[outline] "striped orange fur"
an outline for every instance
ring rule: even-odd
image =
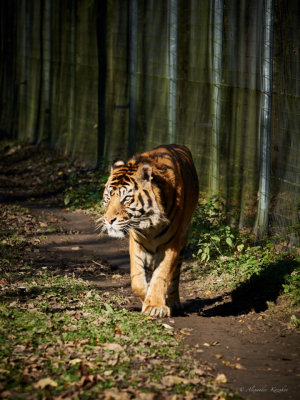
[[[149,315],[161,317],[170,316],[171,310],[180,307],[179,288],[180,267],[184,248],[187,240],[191,217],[198,200],[198,180],[191,153],[187,147],[179,145],[164,145],[144,153],[134,156],[127,164],[121,160],[117,160],[112,164],[110,176],[106,185],[104,193],[105,213],[101,221],[101,227],[103,231],[114,237],[122,237],[128,232],[130,236],[130,256],[131,282],[132,288],[142,301],[142,312]]]

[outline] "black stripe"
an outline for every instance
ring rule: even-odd
[[[138,199],[140,202],[143,207],[144,205],[144,201],[142,197],[141,193],[138,194]]]
[[[143,258],[135,254],[134,257],[136,257],[138,259],[144,264],[144,262]]]
[[[167,217],[169,218],[171,215],[176,205],[176,195],[173,196],[173,200],[170,210],[168,212]]]
[[[177,233],[176,231],[169,239],[158,247],[157,251],[163,247],[169,244],[175,237]]]
[[[138,241],[139,240],[134,239],[134,241],[138,244],[147,252],[152,255],[154,255],[154,252],[146,248],[143,244]]]
[[[167,232],[170,227],[169,223],[161,232],[154,237],[154,239],[156,239],[162,236]]]
[[[148,190],[145,189],[143,190],[146,195],[148,199],[148,206],[149,208],[152,207],[153,203],[148,191]]]
[[[146,215],[144,216],[148,217],[154,215],[154,211],[152,210],[150,210],[144,214]]]

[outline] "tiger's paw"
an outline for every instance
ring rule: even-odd
[[[142,311],[143,314],[148,315],[152,317],[156,317],[161,318],[166,317],[170,317],[171,313],[171,312],[170,308],[164,305],[160,306],[155,306],[143,304]]]

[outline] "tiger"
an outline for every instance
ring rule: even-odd
[[[112,164],[110,170],[110,175],[104,189],[103,200],[105,211],[103,216],[100,220],[101,231],[114,238],[122,238],[129,232],[130,273],[132,289],[142,302],[142,313],[154,317],[170,317],[173,312],[181,308],[179,293],[179,279],[184,250],[186,246],[192,215],[197,205],[199,188],[197,173],[195,168],[190,150],[185,145],[162,145],[144,153],[135,155],[127,162],[117,158]]]

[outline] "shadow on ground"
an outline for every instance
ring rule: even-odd
[[[286,277],[299,267],[299,262],[292,260],[281,260],[275,263],[268,264],[260,274],[251,276],[251,278],[241,284],[231,292],[225,294],[225,297],[230,296],[231,301],[224,301],[224,296],[218,296],[214,298],[204,299],[198,299],[190,300],[184,304],[184,313],[187,314],[198,312],[201,316],[207,317],[222,316],[236,316],[242,314],[246,314],[254,310],[257,313],[265,311],[268,307],[268,302],[275,302],[282,292],[283,287]],[[215,304],[220,302],[223,304]]]

